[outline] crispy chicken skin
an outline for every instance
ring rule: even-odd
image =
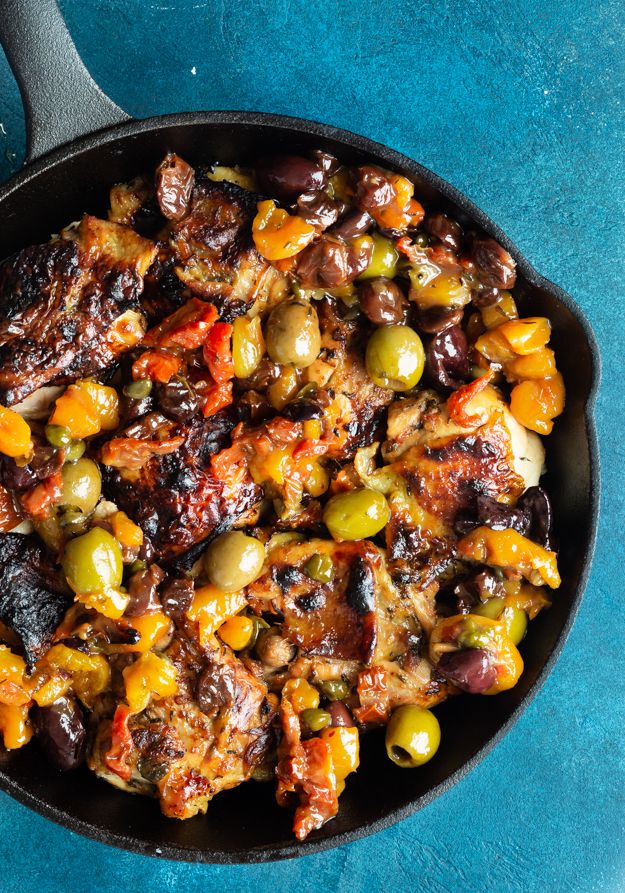
[[[8,625],[19,638],[27,663],[33,664],[49,649],[54,634],[72,600],[70,591],[37,536],[12,533],[0,535],[0,620]]]
[[[129,780],[124,780],[107,766],[106,757],[111,745],[111,719],[94,713],[94,738],[89,757],[90,768],[107,781],[128,791],[149,794],[158,797],[163,814],[182,820],[205,812],[212,797],[249,779],[261,766],[275,742],[273,727],[275,701],[268,697],[266,686],[225,646],[216,639],[203,653],[183,634],[179,632],[163,654],[176,666],[179,690],[176,695],[151,704],[145,711],[131,717],[128,724],[133,744],[125,760],[131,772]],[[198,701],[198,691],[207,672],[220,682],[222,693],[221,702],[213,707],[205,699]]]
[[[156,249],[152,242],[139,236],[131,229],[86,215],[77,227],[66,230],[63,236],[46,244],[25,249],[4,263],[0,270],[0,396],[5,406],[18,402],[43,385],[68,383],[80,377],[101,373],[113,364],[117,357],[139,340],[145,328],[139,302],[145,274],[155,255]]]
[[[171,425],[169,440],[175,448],[163,455],[153,455],[135,466],[131,454],[125,467],[123,457],[118,467],[104,467],[103,484],[105,494],[121,508],[129,513],[142,528],[160,558],[168,558],[183,552],[207,537],[237,524],[262,499],[262,490],[250,481],[229,485],[215,477],[210,468],[210,458],[226,443],[233,424],[228,413],[224,412],[207,419],[194,419],[187,424]],[[147,438],[159,416],[149,416],[124,433],[142,434]],[[121,441],[123,448],[124,436],[122,432]],[[137,427],[145,429],[137,433]]]

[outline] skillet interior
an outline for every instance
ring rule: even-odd
[[[83,769],[69,777],[58,773],[42,760],[36,745],[0,756],[0,785],[20,801],[73,830],[126,849],[172,858],[210,862],[261,861],[295,856],[338,845],[385,827],[424,805],[459,779],[499,740],[544,680],[561,648],[581,598],[591,558],[597,515],[598,476],[595,437],[590,415],[598,377],[598,354],[592,333],[569,297],[539,276],[494,225],[458,192],[416,163],[373,142],[323,125],[272,116],[224,112],[172,116],[127,124],[82,140],[30,166],[0,191],[0,258],[25,245],[42,240],[85,211],[103,213],[111,184],[152,168],[167,150],[174,150],[195,165],[218,159],[225,163],[252,161],[265,153],[323,147],[351,164],[367,159],[403,172],[416,182],[416,194],[426,206],[447,209],[462,222],[475,221],[499,240],[518,261],[521,315],[539,314],[549,317],[553,325],[552,341],[567,387],[567,407],[547,442],[549,475],[546,482],[554,504],[562,585],[550,610],[539,615],[521,648],[526,668],[517,687],[495,698],[457,698],[436,709],[444,732],[438,756],[422,771],[400,772],[386,757],[381,736],[374,732],[363,741],[361,769],[353,776],[342,798],[339,816],[300,845],[291,840],[289,813],[276,807],[271,786],[251,783],[217,797],[206,815],[182,823],[162,818],[154,801],[120,794]]]

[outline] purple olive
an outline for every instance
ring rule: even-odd
[[[257,166],[258,183],[262,191],[282,199],[294,198],[303,193],[315,192],[324,188],[327,182],[327,175],[318,162],[300,156],[288,155],[276,155],[261,160]]]
[[[497,669],[491,662],[491,657],[487,649],[467,649],[454,652],[445,653],[441,656],[437,669],[451,682],[462,690],[471,694],[479,694],[488,690],[495,682],[497,678]]]
[[[195,171],[183,159],[170,152],[156,170],[155,182],[157,199],[162,215],[168,219],[175,220],[180,220],[188,211],[195,179]]]
[[[164,571],[156,564],[152,564],[151,566],[132,575],[128,584],[129,603],[124,613],[126,617],[137,617],[148,613],[163,610],[157,594],[158,587],[165,577]]]
[[[361,210],[353,210],[345,215],[331,230],[331,234],[342,239],[347,240],[364,234],[370,229],[374,221],[367,211]]]
[[[329,175],[332,175],[337,172],[341,165],[337,158],[330,153],[320,149],[316,149],[309,152],[310,156],[319,166],[323,171]]]
[[[158,405],[164,414],[176,421],[183,422],[188,422],[196,415],[200,406],[200,400],[197,394],[182,378],[176,377],[167,383],[159,386],[157,396]]]
[[[360,308],[367,318],[376,325],[388,325],[401,323],[405,318],[407,306],[407,301],[400,287],[392,280],[385,277],[379,277],[368,280],[362,284],[359,290]]]
[[[516,281],[516,263],[509,253],[492,238],[484,237],[478,237],[473,240],[470,255],[477,269],[478,276],[483,284],[497,288],[507,289],[513,287]]]
[[[460,512],[457,516],[454,523],[454,529],[457,534],[462,536],[481,525],[487,526],[494,530],[514,529],[523,535],[527,534],[530,528],[530,513],[521,506],[510,506],[500,502],[492,497],[479,493],[476,498],[475,508]]]
[[[433,383],[445,389],[455,389],[462,385],[469,374],[470,369],[468,356],[469,350],[468,340],[462,328],[456,325],[448,328],[433,337],[426,348],[426,368],[428,376]]]
[[[192,579],[180,578],[170,578],[163,587],[160,593],[160,601],[164,612],[170,617],[175,618],[183,614],[191,605],[193,599],[194,585]]]
[[[472,292],[472,302],[475,307],[480,308],[485,308],[493,306],[500,302],[502,296],[500,289],[490,286],[482,286]]]
[[[85,753],[86,733],[83,711],[74,698],[61,697],[50,705],[33,709],[31,715],[34,730],[38,741],[47,758],[60,770],[65,771],[76,768],[83,761]]]
[[[340,203],[332,198],[325,192],[320,191],[315,192],[304,193],[299,196],[297,200],[297,215],[310,224],[325,229],[334,224],[338,220],[342,207]]]
[[[460,225],[455,221],[442,213],[427,216],[424,221],[423,226],[426,232],[438,239],[444,246],[455,252],[459,251],[462,245],[463,234]]]
[[[395,190],[390,180],[382,170],[372,166],[362,166],[357,168],[355,189],[356,197],[356,203],[361,210],[371,211],[384,207],[390,203],[395,196]]]
[[[361,246],[361,250],[357,251],[353,248],[333,238],[324,235],[316,242],[307,247],[299,254],[296,272],[303,286],[313,288],[326,288],[331,289],[340,287],[351,282],[362,272],[367,268],[371,258],[371,246]]]
[[[331,717],[331,726],[335,727],[339,726],[352,727],[355,725],[353,718],[348,708],[340,701],[333,701],[325,708]]]
[[[416,310],[414,317],[414,326],[423,332],[430,334],[437,334],[461,323],[463,318],[464,312],[463,308],[459,308],[455,309],[442,307],[434,307],[424,310]]]
[[[529,537],[547,549],[551,549],[552,511],[550,500],[546,492],[542,487],[534,486],[525,491],[517,502],[517,508],[524,511],[529,517]]]

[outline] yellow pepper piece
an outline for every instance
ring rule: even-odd
[[[121,545],[129,548],[142,546],[144,539],[143,530],[137,525],[122,511],[117,511],[109,519],[111,523],[113,535]]]
[[[4,747],[8,750],[20,748],[28,742],[32,736],[32,730],[28,722],[28,705],[16,706],[12,706],[0,704],[0,732],[3,736]]]
[[[276,261],[290,257],[298,253],[312,241],[316,233],[314,226],[306,223],[302,218],[289,215],[285,210],[277,208],[276,204],[273,200],[260,201],[257,206],[258,212],[253,221],[252,228],[253,238],[257,249],[261,255],[270,261]]]
[[[254,632],[255,625],[252,619],[246,616],[235,616],[225,621],[219,628],[218,633],[219,637],[230,647],[234,650],[241,650],[247,647],[251,642]]]
[[[115,389],[90,380],[83,380],[69,386],[63,394],[57,399],[54,410],[50,418],[50,424],[60,425],[69,429],[73,439],[80,439],[97,434],[102,430],[107,431],[116,429],[119,424],[119,398]]]
[[[312,496],[316,498],[320,496],[328,490],[330,482],[329,473],[317,460],[311,464],[305,480],[305,485],[307,490]]]
[[[518,319],[519,313],[512,295],[505,290],[501,295],[500,302],[493,306],[482,308],[480,312],[484,326],[489,330],[497,327],[509,320]]]
[[[72,687],[72,677],[64,671],[59,671],[50,673],[42,670],[34,673],[31,679],[31,690],[33,700],[40,706],[46,706],[51,704],[66,693]]]
[[[81,701],[90,709],[93,705],[96,697],[110,686],[111,672],[108,662],[104,656],[99,654],[87,654],[59,643],[53,646],[44,657],[43,664],[56,669],[66,670],[72,675],[74,691]]]
[[[175,667],[170,661],[151,652],[147,652],[139,657],[135,662],[123,670],[123,675],[127,702],[133,712],[140,712],[147,707],[152,697],[161,698],[176,694],[178,690]]]
[[[293,398],[300,388],[301,371],[292,366],[285,366],[282,370],[278,379],[268,386],[266,393],[269,401],[272,407],[277,410],[281,410]]]
[[[124,652],[134,652],[143,653],[149,651],[170,633],[173,625],[171,620],[168,616],[161,612],[154,612],[130,619],[130,625],[141,634],[138,642],[134,644],[121,646],[120,650]]]
[[[232,593],[225,592],[210,584],[199,588],[195,592],[193,601],[186,615],[190,620],[198,623],[200,645],[204,646],[208,643],[209,637],[214,634],[225,621],[239,612],[248,604],[243,591]]]
[[[498,327],[497,331],[502,335],[516,354],[522,356],[530,354],[546,345],[550,338],[551,332],[551,326],[549,320],[543,317],[531,317],[507,322]]]
[[[29,425],[17,412],[0,405],[0,452],[10,457],[16,457],[29,455],[32,449],[31,431]]]
[[[326,742],[330,750],[335,771],[337,782],[343,782],[347,775],[356,770],[359,765],[359,734],[357,728],[353,727],[340,727],[324,728],[321,732],[319,737]]]
[[[485,526],[480,526],[469,533],[458,542],[458,553],[460,557],[499,567],[515,570],[521,574],[534,585],[546,584],[554,589],[560,586],[561,581],[557,566],[557,557],[555,552],[549,551],[512,529],[494,530]]]
[[[307,709],[315,709],[319,706],[320,698],[319,692],[305,678],[290,678],[284,685],[282,691],[282,696],[289,699],[297,713],[300,713]]]
[[[562,375],[558,373],[548,378],[523,381],[513,388],[510,400],[510,410],[515,419],[527,428],[540,434],[546,435],[550,434],[553,428],[553,419],[562,413],[565,403],[565,389]]]
[[[12,706],[19,706],[27,704],[31,699],[27,683],[24,679],[24,673],[26,668],[24,660],[19,656],[12,653],[8,647],[0,645],[0,703]]]
[[[245,317],[237,317],[233,322],[232,345],[232,353],[235,377],[242,379],[249,377],[256,369],[265,351],[265,343],[262,331],[260,317],[249,318]]]
[[[517,356],[509,343],[500,331],[502,327],[499,327],[487,332],[479,337],[475,343],[475,349],[487,359],[492,362],[503,363],[514,360]]]
[[[121,617],[129,604],[130,598],[128,594],[116,589],[110,588],[102,592],[81,593],[76,595],[76,600],[98,612],[109,619],[117,620]]]
[[[519,581],[506,581],[503,585],[507,593],[503,600],[504,608],[516,608],[514,609],[525,611],[529,619],[533,621],[540,611],[551,606],[551,600],[543,588],[539,588]]]
[[[549,348],[545,347],[527,355],[517,357],[506,364],[505,373],[508,380],[519,380],[548,378],[556,375],[557,371],[554,352]]]
[[[310,419],[303,422],[303,430],[304,438],[312,440],[316,440],[320,438],[322,433],[322,421],[319,419]]]

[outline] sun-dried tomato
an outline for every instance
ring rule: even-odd
[[[231,345],[233,327],[230,323],[218,322],[212,327],[205,340],[203,348],[203,357],[212,377],[217,384],[222,384],[234,378],[234,368]]]
[[[232,382],[226,382],[222,384],[217,384],[210,388],[205,393],[205,402],[202,410],[204,417],[210,417],[233,403],[233,387]]]
[[[175,452],[184,442],[184,435],[178,435],[162,440],[144,440],[139,438],[129,437],[114,438],[103,446],[101,453],[101,459],[103,464],[111,467],[140,469],[151,457],[165,455]]]
[[[128,722],[132,713],[130,707],[124,704],[119,704],[116,709],[112,723],[111,736],[111,745],[104,757],[104,764],[124,781],[129,781],[133,770],[126,760],[135,748]]]
[[[193,298],[147,333],[143,342],[144,346],[165,348],[177,346],[187,349],[195,349],[202,346],[208,333],[214,324],[218,315],[215,306],[197,298]]]
[[[133,363],[132,370],[132,375],[133,379],[149,379],[164,384],[168,383],[180,370],[182,363],[180,358],[170,353],[160,350],[150,350],[145,352]]]
[[[52,507],[61,497],[62,493],[62,479],[61,472],[58,471],[29,491],[20,496],[20,502],[25,512],[34,520],[39,522],[47,519],[50,515]]]
[[[456,424],[466,427],[478,427],[484,423],[484,419],[480,414],[468,415],[466,409],[469,402],[488,386],[494,375],[493,370],[489,370],[486,374],[470,383],[462,386],[452,393],[447,401],[447,405],[450,416]]]

